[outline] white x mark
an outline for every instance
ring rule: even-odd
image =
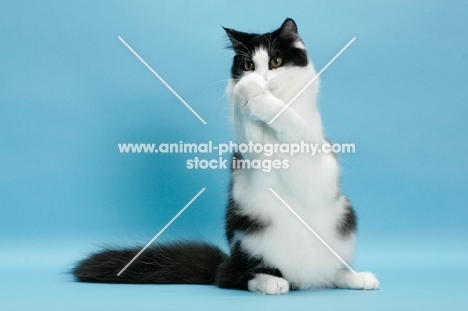
[[[206,125],[208,123],[202,119],[188,103],[170,86],[165,80],[146,63],[139,55],[139,54],[134,51],[133,48],[128,45],[125,40],[118,36],[118,38],[135,56],[153,73],[170,91],[188,108],[202,123]]]
[[[159,232],[141,249],[134,257],[116,276],[120,276],[137,258],[155,241],[172,223],[190,206],[206,189],[207,188],[202,188],[195,197],[194,197],[176,214]]]
[[[343,260],[341,256],[340,256],[330,247],[328,243],[327,243],[322,239],[320,235],[317,234],[315,230],[314,230],[291,208],[272,188],[268,188],[285,206],[310,232],[314,234],[325,247],[328,248],[331,253],[339,260],[355,275],[357,275],[357,273]]]

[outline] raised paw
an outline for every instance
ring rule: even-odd
[[[255,120],[266,121],[270,121],[284,106],[283,102],[274,96],[270,93],[264,93],[263,95],[259,96],[249,99],[247,103],[244,108],[244,112],[248,115],[250,119]]]
[[[348,270],[341,270],[337,275],[336,282],[335,280],[335,285],[340,288],[358,289],[365,290],[376,290],[380,288],[380,283],[374,274],[369,272],[359,272],[355,274]]]
[[[252,73],[244,77],[238,82],[234,88],[234,95],[240,103],[241,105],[245,105],[249,99],[259,96],[263,94],[268,91],[268,82],[259,75],[255,73]]]
[[[273,295],[278,295],[285,294],[289,292],[289,282],[282,278],[266,274],[257,274],[254,278],[248,281],[248,287],[249,291],[256,292],[264,294]]]

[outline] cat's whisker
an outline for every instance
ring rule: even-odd
[[[226,82],[230,80],[231,79],[221,79],[223,80],[216,81],[212,83],[211,83],[205,88],[207,89],[211,87],[216,84],[223,82]]]
[[[228,94],[227,92],[225,93],[220,97],[219,97],[214,106],[212,111],[212,115],[214,120],[216,120],[219,118],[216,118],[216,110],[220,101],[225,98]]]
[[[251,55],[246,53],[247,52],[241,51],[243,50],[233,49],[234,51],[238,53],[238,54],[243,56],[247,58],[247,59],[251,58]]]
[[[250,51],[247,47],[246,45],[245,45],[240,41],[234,38],[231,38],[231,40],[233,40],[237,43],[244,47],[246,50],[249,56],[251,56],[251,52]]]

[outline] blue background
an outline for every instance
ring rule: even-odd
[[[468,274],[467,177],[468,22],[466,1],[293,1],[210,1],[4,1],[0,3],[0,178],[0,309],[4,310],[144,309],[220,309],[312,307],[324,309],[465,309],[468,304],[463,292]],[[78,258],[102,245],[146,244],[201,188],[208,188],[163,235],[160,240],[195,238],[210,240],[224,247],[223,219],[229,175],[227,170],[187,170],[184,163],[194,155],[119,154],[117,143],[226,142],[234,138],[224,91],[230,68],[232,52],[223,48],[228,44],[221,26],[255,32],[265,32],[278,28],[286,17],[294,17],[316,68],[321,69],[354,35],[358,39],[323,73],[319,103],[326,134],[334,142],[354,142],[358,152],[340,156],[343,191],[351,197],[360,219],[360,238],[354,267],[377,272],[383,287],[377,292],[322,290],[296,292],[284,297],[270,297],[203,286],[135,286],[74,283],[66,272]],[[209,123],[204,126],[116,37],[121,36]]]

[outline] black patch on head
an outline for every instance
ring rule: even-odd
[[[337,227],[339,233],[342,237],[346,237],[350,235],[352,233],[356,232],[357,228],[357,217],[354,211],[348,198],[346,198],[345,209],[346,211],[343,216]]]
[[[294,42],[302,42],[298,35],[297,26],[293,19],[288,18],[279,29],[272,32],[262,34],[248,33],[241,32],[228,28],[224,28],[231,42],[230,48],[234,50],[235,54],[231,71],[231,77],[238,80],[243,74],[243,64],[247,61],[251,60],[255,50],[262,48],[268,51],[270,58],[275,57],[280,57],[284,60],[282,66],[297,66],[302,67],[307,66],[308,62],[306,51],[302,49],[293,46]]]

